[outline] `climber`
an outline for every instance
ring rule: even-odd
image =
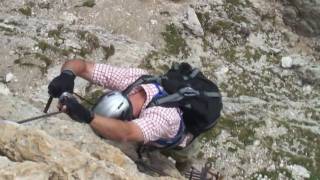
[[[184,166],[190,163],[192,156],[196,155],[195,150],[199,150],[199,143],[193,140],[192,134],[183,134],[185,129],[182,117],[182,113],[181,109],[177,107],[149,106],[149,104],[154,98],[163,92],[163,88],[156,83],[142,84],[135,86],[131,85],[143,75],[147,75],[147,71],[136,68],[128,68],[116,67],[106,64],[96,64],[80,60],[69,60],[61,67],[61,74],[53,79],[49,84],[48,89],[50,96],[60,99],[58,107],[61,111],[65,112],[74,120],[83,123],[88,123],[95,132],[105,138],[123,142],[130,141],[146,144],[158,147],[172,143],[179,147],[184,148],[180,153],[175,153],[177,164],[175,165],[185,168]],[[66,91],[73,94],[74,82],[76,75],[93,83],[98,84],[111,90],[102,96],[100,98],[91,110],[87,109],[83,106],[74,98],[64,95]],[[181,156],[180,161],[178,156]]]

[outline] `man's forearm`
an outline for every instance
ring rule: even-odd
[[[106,138],[119,141],[128,141],[143,142],[144,139],[141,131],[137,125],[132,122],[128,122],[110,118],[107,118],[96,115],[94,119],[91,121],[90,125],[94,131],[105,138]]]
[[[93,71],[93,67],[94,67],[93,63],[88,62],[81,60],[70,60],[65,62],[61,69],[61,71],[66,70],[71,70],[75,75],[83,78],[87,80],[91,80],[92,73]]]

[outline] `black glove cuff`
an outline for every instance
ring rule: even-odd
[[[61,75],[67,75],[72,78],[73,81],[76,77],[76,76],[73,72],[73,71],[66,69],[67,70],[63,70],[61,73]]]
[[[94,118],[94,113],[92,111],[88,111],[88,113],[86,117],[83,118],[85,119],[83,119],[86,124],[87,122],[89,125]]]

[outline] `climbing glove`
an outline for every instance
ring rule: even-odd
[[[60,97],[63,92],[68,92],[73,93],[74,85],[74,81],[76,77],[74,73],[70,70],[63,70],[60,75],[54,78],[50,83],[48,87],[48,94],[49,92],[50,96],[55,97],[55,98]]]
[[[59,102],[61,105],[66,107],[65,111],[69,116],[72,119],[78,122],[84,123],[88,123],[88,124],[92,121],[94,117],[94,113],[87,109],[77,101],[75,97],[73,97],[70,93],[66,93],[66,92],[62,94],[59,99]]]

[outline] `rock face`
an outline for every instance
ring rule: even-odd
[[[0,178],[3,179],[9,178],[10,179],[23,178],[48,179],[52,178],[55,179],[148,179],[152,178],[138,172],[136,168],[127,169],[121,168],[121,163],[123,167],[123,159],[125,156],[118,151],[118,153],[112,152],[112,148],[108,148],[110,154],[114,156],[112,159],[117,159],[117,163],[110,161],[102,161],[91,156],[88,153],[82,152],[73,147],[71,143],[57,140],[49,136],[44,132],[31,128],[27,128],[20,125],[1,123],[0,126],[1,130],[0,135],[0,153],[10,159],[1,158],[5,160],[0,171]],[[127,160],[125,163],[129,163],[134,167],[133,163]],[[126,164],[127,167],[130,164]]]
[[[4,177],[9,177],[13,179],[21,177],[38,177],[53,177],[65,179],[75,178],[82,179],[145,179],[156,178],[145,175],[139,172],[135,163],[120,150],[112,145],[112,143],[97,136],[88,125],[74,122],[64,115],[49,118],[27,123],[22,125],[19,125],[13,122],[37,115],[42,113],[40,110],[16,97],[8,96],[0,96],[0,100],[4,105],[0,111],[1,117],[5,117],[11,121],[0,120],[1,131],[0,150],[1,159],[0,164],[1,169],[0,174],[0,180]],[[182,179],[181,175],[175,170],[172,170],[166,174]],[[42,167],[31,171],[26,171],[33,167]],[[132,155],[136,151],[132,148]],[[19,112],[14,111],[19,108]],[[172,179],[168,177],[163,179]]]
[[[299,33],[306,36],[319,36],[320,34],[320,19],[319,21],[320,13],[320,1],[318,0],[285,0],[284,11],[284,16],[283,16],[285,23],[291,26],[292,27]]]
[[[58,74],[62,63],[70,59],[85,59],[92,62],[128,67],[140,67],[155,73],[163,73],[175,62],[185,61],[201,69],[204,74],[218,85],[223,95],[224,110],[217,126],[201,136],[202,148],[195,165],[201,167],[208,158],[211,162],[215,171],[219,171],[226,179],[318,179],[320,170],[320,125],[319,121],[320,93],[320,43],[319,38],[301,36],[301,34],[312,36],[319,34],[319,1],[231,0],[186,0],[182,1],[160,0],[149,1],[133,0],[116,1],[112,0],[80,0],[58,1],[53,0],[39,1],[34,0],[18,1],[0,1],[0,56],[0,119],[15,121],[40,115],[48,99],[47,88],[49,81]],[[0,124],[0,179],[76,179],[155,179],[139,172],[134,162],[136,155],[134,146],[99,138],[87,125],[74,122],[63,113],[57,116],[32,122],[19,126],[12,124]],[[75,91],[83,96],[87,96],[96,89],[104,89],[77,78]],[[170,176],[181,178],[174,167],[172,161],[162,157],[163,164],[158,161],[150,162],[171,171]],[[49,112],[56,111],[55,100]],[[291,24],[295,31],[285,24]],[[15,76],[6,78],[10,73]]]

